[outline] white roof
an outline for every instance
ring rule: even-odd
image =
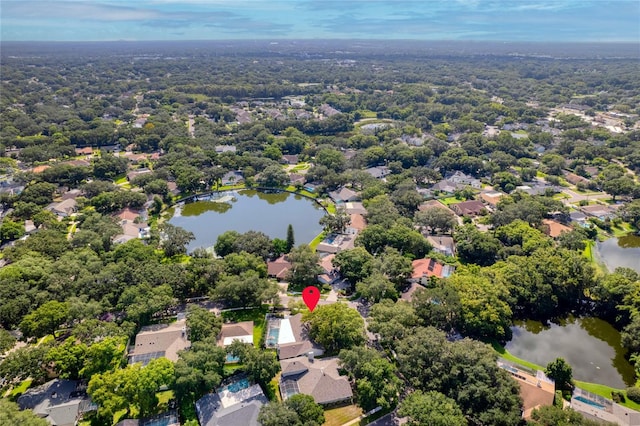
[[[297,342],[296,341],[289,318],[285,318],[280,321],[280,326],[278,338],[278,345]]]
[[[225,408],[241,403],[247,400],[263,393],[261,388],[259,384],[255,384],[247,388],[240,390],[237,392],[232,392],[228,390],[224,390],[218,393],[222,406]]]
[[[253,335],[245,335],[243,336],[239,336],[225,337],[223,340],[223,345],[226,346],[230,345],[235,341],[239,341],[243,343],[252,344],[253,344]]]

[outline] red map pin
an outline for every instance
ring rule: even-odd
[[[314,310],[317,305],[320,298],[320,291],[314,286],[307,286],[302,292],[302,297],[304,302],[312,313],[313,309]]]

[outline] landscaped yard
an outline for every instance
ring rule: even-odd
[[[452,204],[459,203],[464,201],[455,197],[445,197],[447,198],[443,198],[439,199],[440,202],[448,206]]]
[[[362,409],[354,404],[347,406],[325,410],[325,421],[324,426],[340,426],[347,422],[357,418],[364,413],[363,412]]]
[[[255,348],[259,348],[260,342],[264,331],[265,323],[265,316],[269,307],[265,305],[259,308],[231,311],[222,312],[222,318],[226,321],[238,322],[247,321],[254,321],[254,326],[253,335]]]

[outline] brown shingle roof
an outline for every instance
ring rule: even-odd
[[[253,321],[245,321],[243,322],[224,324],[222,325],[218,340],[220,344],[222,342],[227,338],[239,337],[244,336],[253,335],[253,330],[254,326]]]
[[[134,349],[129,354],[129,356],[147,354],[157,352],[165,352],[165,357],[174,362],[178,360],[178,356],[177,352],[190,347],[190,342],[186,336],[186,323],[184,319],[171,324],[159,324],[142,327],[140,332],[136,336]]]
[[[353,395],[348,379],[338,373],[338,357],[310,360],[306,357],[299,357],[293,359],[281,361],[282,375],[281,382],[291,381],[295,381],[298,387],[299,393],[306,394],[312,396],[317,404],[328,404],[350,399]]]

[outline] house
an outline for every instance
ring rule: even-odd
[[[84,147],[82,148],[75,148],[75,151],[76,155],[84,155],[89,156],[93,155],[93,151],[92,147]]]
[[[37,228],[34,223],[33,220],[25,220],[24,225],[25,229],[25,233],[30,234],[28,233],[34,232]]]
[[[348,378],[340,375],[338,371],[339,367],[339,359],[335,357],[318,359],[310,355],[280,361],[281,369],[280,390],[283,401],[299,393],[312,396],[316,403],[325,405],[338,403],[352,400],[353,394]]]
[[[302,323],[302,314],[289,316],[279,320],[279,328],[277,346],[278,359],[282,360],[297,357],[303,355],[308,355],[310,351],[316,356],[322,355],[325,351],[314,342],[309,339],[308,334]]]
[[[318,108],[321,113],[326,117],[330,117],[337,114],[340,114],[340,111],[334,108],[327,104],[323,104]]]
[[[122,233],[114,238],[114,243],[116,239],[120,242],[125,242],[135,238],[141,239],[145,239],[150,238],[150,228],[148,224],[143,222],[138,223],[127,221],[123,221],[121,224],[122,229]]]
[[[140,419],[124,419],[119,422],[114,426],[180,426],[178,414],[176,410],[171,410],[166,412],[149,417],[147,417]]]
[[[569,213],[570,220],[577,223],[581,225],[586,225],[587,217],[585,214],[579,211],[574,211]]]
[[[271,260],[267,262],[267,274],[269,277],[278,279],[279,281],[283,281],[287,279],[288,271],[291,269],[292,265],[288,260],[284,254],[278,258],[272,261]]]
[[[218,153],[222,153],[229,152],[234,153],[238,150],[237,149],[235,146],[231,145],[219,145],[215,147],[215,152]]]
[[[590,180],[584,177],[583,177],[571,172],[564,171],[564,176],[566,180],[570,183],[574,185],[577,185],[578,183],[587,184],[591,181]]]
[[[140,363],[145,366],[153,359],[164,357],[173,362],[178,361],[178,351],[189,348],[191,344],[186,335],[186,320],[183,319],[170,324],[157,324],[142,327],[140,331],[136,336],[133,349],[128,352],[129,364]]]
[[[316,248],[316,251],[322,253],[337,253],[341,251],[350,249],[355,246],[355,235],[343,234],[329,234],[324,240],[320,242]]]
[[[289,176],[289,180],[291,185],[304,185],[304,184],[306,180],[305,176],[302,174],[294,173],[290,173]]]
[[[453,238],[449,236],[441,236],[431,235],[427,237],[427,241],[432,245],[434,251],[441,253],[447,256],[455,256],[455,243]]]
[[[428,258],[417,259],[412,262],[413,271],[410,280],[412,282],[417,282],[426,285],[430,277],[443,278],[449,277],[455,271],[455,267],[441,263],[434,259]]]
[[[58,216],[63,217],[67,217],[74,213],[76,210],[77,205],[76,200],[71,198],[72,199],[67,199],[57,203],[53,203],[46,208],[51,211]]]
[[[281,159],[281,163],[289,165],[294,165],[298,164],[299,160],[299,156],[297,155],[283,155]]]
[[[197,401],[195,405],[198,419],[200,426],[259,426],[258,417],[261,407],[269,402],[258,384],[249,386],[245,378],[243,380],[230,384],[220,389],[215,393],[209,393]]]
[[[378,166],[374,167],[371,167],[364,170],[365,172],[369,174],[373,177],[377,179],[382,179],[384,178],[391,173],[390,169],[386,166]]]
[[[168,189],[171,194],[175,196],[179,194],[180,192],[180,191],[177,187],[177,183],[174,181],[168,181],[167,184]]]
[[[611,218],[615,217],[615,211],[608,206],[599,204],[595,204],[591,205],[585,206],[579,208],[582,212],[588,216],[597,218],[601,220],[605,220],[607,218]]]
[[[363,205],[362,202],[345,202],[344,205],[345,212],[348,214],[359,214],[364,215],[367,213],[366,209]]]
[[[241,171],[228,171],[221,179],[221,183],[223,186],[234,185],[239,184],[244,182],[244,177]]]
[[[151,173],[153,172],[150,169],[146,168],[139,168],[141,169],[134,170],[128,173],[127,173],[126,177],[129,182],[133,181],[135,178],[141,175]]]
[[[42,165],[34,167],[31,171],[36,174],[41,173],[45,170],[51,167],[52,166],[46,165]]]
[[[218,345],[224,347],[231,345],[234,341],[238,341],[253,345],[253,332],[254,326],[253,321],[245,321],[243,322],[223,324],[220,332],[218,336]]]
[[[429,189],[432,191],[438,191],[449,194],[454,193],[459,187],[459,185],[449,180],[445,179],[443,179],[435,184]]]
[[[75,199],[82,194],[82,191],[79,189],[72,189],[61,195],[62,200],[73,199]]]
[[[525,420],[530,420],[532,411],[537,408],[545,406],[549,406],[553,404],[555,391],[555,386],[553,381],[549,379],[539,370],[535,376],[527,372],[522,370],[516,366],[500,361],[498,361],[498,366],[508,372],[514,380],[518,383],[520,390],[519,394],[523,402],[522,415]]]
[[[79,381],[54,379],[42,385],[27,391],[16,400],[21,409],[31,409],[37,416],[45,419],[53,426],[75,426],[80,415],[90,411],[96,410],[97,406],[91,402],[90,398],[86,394],[86,388],[80,385]]]
[[[329,192],[329,196],[333,199],[335,203],[339,204],[349,202],[357,201],[360,199],[358,194],[354,191],[343,186],[340,190],[334,191]]]
[[[439,201],[437,200],[431,200],[421,203],[418,207],[418,211],[423,211],[428,210],[432,208],[438,208],[446,210],[447,212],[451,214],[453,213],[451,209]]]
[[[483,192],[480,194],[480,198],[488,204],[493,207],[496,207],[501,198],[505,195],[504,193],[497,191],[486,191],[488,192]]]
[[[411,282],[408,288],[404,291],[403,292],[400,298],[402,300],[409,302],[412,300],[414,295],[417,291],[425,289],[425,287],[419,283],[417,282]]]
[[[636,426],[640,425],[640,412],[623,406],[610,400],[579,388],[575,388],[571,400],[570,407],[587,419],[594,420],[598,423],[606,422],[623,426]]]
[[[362,231],[366,228],[366,221],[363,215],[359,214],[350,214],[350,224],[346,227],[345,232],[347,234],[356,235]]]
[[[480,180],[466,174],[460,171],[457,171],[446,179],[451,182],[457,185],[467,185],[473,187],[471,188],[479,189],[481,188],[481,184]]]
[[[451,208],[454,212],[460,216],[477,216],[481,214],[486,211],[484,204],[478,200],[471,200],[467,201],[453,204],[452,203]]]
[[[332,262],[335,257],[335,254],[329,254],[320,258],[319,264],[323,272],[318,277],[318,281],[324,284],[331,284],[339,278],[339,273],[338,269],[334,267]]]
[[[128,207],[126,207],[115,215],[115,217],[121,221],[125,221],[132,222],[137,218],[141,216],[140,212],[132,209]]]
[[[548,219],[543,219],[542,224],[543,232],[547,235],[553,238],[558,238],[562,233],[569,232],[573,229],[554,220]]]

